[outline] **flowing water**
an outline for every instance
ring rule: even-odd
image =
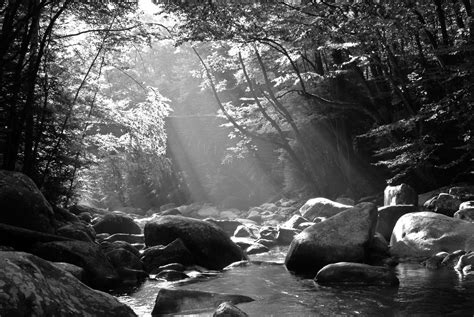
[[[277,251],[258,257],[252,257],[252,260],[271,261],[272,263],[251,264],[245,267],[238,267],[187,283],[169,283],[150,280],[128,295],[119,296],[119,300],[129,305],[140,316],[150,316],[158,290],[163,287],[171,287],[216,292],[242,294],[257,299],[250,303],[237,305],[250,316],[408,316],[474,316],[474,276],[464,278],[451,269],[428,270],[418,264],[399,264],[395,269],[400,280],[399,288],[364,286],[322,286],[315,283],[310,279],[304,279],[290,274],[283,265],[276,264],[275,260],[281,264],[285,253]],[[191,316],[212,316],[212,311],[191,314]]]

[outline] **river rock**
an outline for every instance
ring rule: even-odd
[[[452,268],[454,268],[457,264],[459,260],[459,259],[462,255],[466,254],[466,251],[462,250],[457,250],[446,256],[441,263],[441,265],[446,266]]]
[[[320,270],[316,275],[315,280],[317,283],[324,284],[343,283],[348,284],[377,285],[382,285],[395,286],[399,284],[399,281],[394,271],[386,267],[380,266],[372,266],[365,264],[357,263],[341,262],[327,265]]]
[[[191,265],[195,263],[194,257],[187,247],[185,245],[181,239],[176,239],[165,246],[155,246],[147,248],[143,253],[141,259],[143,261],[146,271],[150,272],[157,268],[167,264],[174,263],[179,263],[183,265]]]
[[[167,269],[159,272],[156,276],[156,278],[161,279],[163,279],[167,281],[176,281],[185,279],[189,278],[189,276],[183,272],[169,269]]]
[[[124,249],[130,252],[135,255],[135,256],[140,257],[140,253],[138,249],[136,247],[129,243],[124,241],[111,241],[113,242],[107,241],[102,241],[100,244],[100,248],[104,254],[112,251],[113,250],[120,249]]]
[[[48,202],[32,180],[27,176],[21,173],[8,171],[4,170],[0,170],[0,223],[46,233],[55,233],[55,225],[53,208]]]
[[[0,223],[0,245],[12,247],[16,250],[25,251],[29,252],[33,244],[39,242],[64,241],[69,241],[72,239],[61,236],[31,230],[14,226],[12,226]]]
[[[104,215],[110,213],[109,211],[105,209],[97,208],[85,205],[79,204],[78,205],[74,205],[69,208],[69,211],[74,214],[76,215],[80,215],[80,214],[85,212],[90,214],[93,215]]]
[[[474,207],[474,201],[470,200],[472,201],[464,201],[464,202],[460,204],[459,209],[460,210],[469,209],[473,209]]]
[[[346,261],[355,262],[360,262],[365,260],[367,256],[366,248],[370,240],[374,235],[377,216],[377,210],[374,204],[368,203],[363,203],[357,205],[330,218],[323,222],[315,224],[296,235],[290,247],[285,260],[285,264],[288,270],[298,273],[314,273],[327,264]]]
[[[474,223],[469,222],[457,219],[433,212],[417,212],[406,214],[400,218],[394,228],[390,244],[391,244],[390,253],[395,257],[415,260],[428,258],[442,251],[451,252],[458,250],[474,250]]]
[[[263,220],[261,213],[263,213],[263,210],[259,209],[251,209],[248,214],[247,219],[251,220],[257,223],[257,224],[261,224]],[[255,207],[253,208],[257,208],[259,207]]]
[[[309,221],[305,218],[299,215],[294,214],[289,220],[282,224],[282,227],[287,228],[291,228],[296,229],[302,223],[307,222]]]
[[[418,206],[418,196],[414,189],[410,186],[406,184],[402,184],[397,186],[387,186],[384,191],[384,206],[397,205],[411,205]]]
[[[352,199],[348,197],[338,197],[336,200],[337,203],[340,203],[345,205],[354,206],[355,204],[355,203],[354,199]]]
[[[459,219],[467,221],[474,222],[474,208],[464,208],[466,209],[461,209],[456,212],[453,217]]]
[[[105,289],[115,286],[118,281],[118,275],[114,268],[98,245],[92,243],[77,241],[56,241],[36,244],[32,249],[32,253],[44,259],[55,262],[64,262],[73,264],[83,268],[86,282],[94,288]]]
[[[235,237],[255,237],[252,232],[248,227],[244,225],[241,225],[237,227],[233,235]]]
[[[144,243],[145,239],[143,234],[132,234],[120,233],[116,233],[104,239],[104,240],[109,242],[122,241],[132,244],[139,243]]]
[[[228,302],[224,302],[219,305],[213,315],[213,317],[247,317],[248,315],[237,307]]]
[[[204,220],[208,222],[209,222],[219,227],[223,230],[230,236],[232,236],[238,227],[243,224],[239,221],[235,220],[217,220],[213,218],[208,218]]]
[[[56,233],[61,236],[62,236],[76,240],[84,241],[89,242],[93,242],[96,237],[95,231],[92,226],[81,222],[71,223],[63,226],[58,229]]]
[[[399,218],[404,215],[408,213],[417,212],[417,206],[411,205],[393,205],[391,206],[386,206],[378,208],[378,216],[376,228],[376,232],[378,232],[388,241],[390,241],[393,229]]]
[[[324,217],[328,218],[348,209],[352,208],[353,206],[343,204],[335,202],[325,198],[320,197],[318,198],[314,198],[309,200],[301,207],[299,211],[302,217],[306,218],[312,222],[317,217]]]
[[[432,256],[425,261],[423,263],[426,268],[430,269],[435,270],[440,268],[442,264],[442,261],[450,254],[447,252],[440,252]]]
[[[141,234],[141,230],[139,226],[134,221],[130,216],[115,212],[107,214],[101,219],[93,226],[97,234],[98,233],[104,233],[113,234],[120,233],[137,234]]]
[[[153,222],[150,222],[145,225],[145,242],[147,246],[165,245],[177,239],[181,239],[184,244],[194,257],[196,264],[211,269],[221,269],[233,262],[243,260],[245,256],[239,246],[238,247],[222,229],[205,221],[177,216],[164,216]]]
[[[49,262],[52,264],[58,268],[59,268],[69,273],[76,278],[82,282],[84,282],[84,269],[80,267],[73,264],[62,262]]]
[[[474,252],[470,252],[461,256],[458,261],[458,262],[454,268],[459,271],[462,271],[464,267],[468,266],[469,265],[474,265]]]
[[[118,272],[124,268],[136,270],[144,270],[143,264],[139,257],[135,254],[123,248],[118,248],[110,251],[106,253],[106,255],[109,261],[114,267]]]
[[[203,218],[212,217],[219,217],[220,215],[220,213],[218,209],[212,206],[204,206],[199,210],[197,211],[197,215],[198,215]]]
[[[171,270],[175,271],[184,272],[186,268],[185,267],[185,266],[179,263],[170,263],[156,268],[150,271],[150,274],[157,274],[165,270]]]
[[[278,228],[278,233],[277,238],[276,240],[278,244],[283,245],[290,245],[296,235],[300,232],[298,231],[300,230],[287,228],[281,227]]]
[[[127,317],[136,315],[129,307],[121,303],[111,295],[91,289],[69,274],[53,265],[49,262],[30,254],[19,252],[0,252],[0,316],[108,316]]]
[[[53,208],[55,227],[58,228],[67,225],[71,223],[80,223],[80,219],[76,215],[72,213],[68,210],[67,209],[52,205],[52,209]]]
[[[425,201],[424,207],[428,210],[443,214],[452,217],[457,210],[459,210],[461,203],[459,199],[452,195],[444,193],[440,193],[437,197],[434,197],[426,202]]]
[[[172,209],[168,209],[162,212],[160,212],[161,217],[162,216],[171,215],[182,215],[182,213],[176,208],[170,208]]]
[[[249,255],[256,254],[264,253],[269,251],[269,248],[264,245],[260,243],[254,243],[254,244],[250,246],[246,249],[246,253]]]
[[[171,289],[163,288],[159,290],[152,313],[153,316],[163,314],[172,314],[181,312],[184,313],[201,312],[207,309],[216,309],[222,302],[228,302],[235,305],[236,304],[250,302],[255,300],[247,296],[234,294],[214,293],[194,290],[176,289]]]
[[[464,201],[474,199],[474,186],[457,186],[449,189],[448,193],[451,195],[458,197],[460,200]]]

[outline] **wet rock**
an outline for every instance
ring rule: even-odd
[[[462,250],[457,250],[446,256],[441,263],[441,265],[446,266],[452,268],[454,268],[457,264],[459,260],[459,259],[462,255],[466,254],[466,251]]]
[[[254,237],[252,232],[248,227],[244,225],[241,225],[237,227],[233,235],[233,236],[238,237]]]
[[[213,317],[244,317],[248,316],[245,312],[241,310],[237,307],[228,302],[224,302],[219,305],[213,315]]]
[[[474,208],[466,208],[464,209],[458,210],[454,215],[453,217],[457,219],[459,219],[467,221],[474,222]]]
[[[242,250],[245,250],[256,242],[256,239],[244,237],[231,237],[232,241],[238,245]]]
[[[446,252],[440,252],[436,254],[435,254],[425,261],[423,263],[426,268],[434,270],[439,269],[442,265],[442,261],[450,254]]]
[[[378,216],[376,228],[375,230],[381,234],[388,241],[390,241],[393,229],[399,218],[404,215],[408,213],[417,212],[417,206],[411,205],[394,205],[392,206],[386,206],[378,208]]]
[[[255,300],[247,296],[234,294],[216,293],[192,290],[176,289],[169,289],[163,288],[159,290],[152,313],[153,316],[163,314],[170,314],[182,312],[198,312],[210,309],[216,309],[222,302],[228,302],[235,305],[236,304],[250,302]]]
[[[249,215],[248,214],[247,219],[254,221],[258,224],[261,224],[263,220],[261,213],[263,212],[256,209],[252,209],[254,210],[250,210]]]
[[[0,315],[5,316],[113,316],[122,317],[137,316],[127,305],[121,303],[111,295],[91,289],[69,274],[46,261],[30,254],[18,252],[0,252]]]
[[[309,227],[310,227],[316,223],[318,222],[305,222],[298,225],[298,227],[299,230],[304,230]]]
[[[421,260],[428,258],[442,251],[451,252],[458,250],[469,250],[474,249],[474,223],[452,218],[441,214],[430,212],[418,212],[404,215],[398,221],[393,231],[390,244],[391,244],[390,253],[394,256],[402,259]]]
[[[144,243],[145,239],[143,234],[130,234],[120,233],[116,233],[104,239],[106,241],[110,242],[119,241],[123,241],[131,244],[138,243]]]
[[[454,268],[459,271],[463,271],[464,267],[471,265],[474,265],[474,252],[470,252],[461,256],[458,261],[458,262]]]
[[[411,205],[418,206],[418,196],[414,189],[410,186],[406,184],[402,184],[397,186],[387,186],[384,191],[384,206],[399,205]]]
[[[140,253],[138,249],[131,244],[127,242],[123,241],[115,241],[111,242],[107,241],[104,241],[100,243],[100,247],[103,253],[107,253],[113,250],[120,249],[124,249],[130,252],[138,257],[140,257]]]
[[[246,253],[249,255],[256,254],[264,253],[269,251],[269,248],[264,245],[260,243],[256,243],[250,246],[246,249]]]
[[[399,284],[399,281],[394,271],[386,267],[378,266],[372,266],[365,264],[357,263],[342,262],[338,263],[330,264],[322,268],[317,274],[315,278],[315,282],[322,284],[332,284],[339,283],[364,285],[380,285],[395,286]]]
[[[27,176],[22,173],[0,170],[0,223],[32,230],[45,233],[55,233],[55,221],[53,209],[32,180]]]
[[[211,269],[221,269],[233,262],[246,258],[242,251],[229,237],[222,229],[205,221],[177,216],[165,216],[145,225],[145,242],[147,246],[161,245],[165,245],[177,239],[181,239],[184,244],[194,257],[196,264]]]
[[[267,247],[267,248],[271,248],[277,245],[277,241],[275,240],[263,239],[261,238],[256,240],[256,243],[261,244]]]
[[[171,270],[175,271],[184,272],[185,270],[185,266],[179,263],[169,263],[171,264],[164,265],[159,267],[152,270],[151,270],[150,274],[157,274],[165,270]]]
[[[109,261],[114,267],[118,271],[125,268],[136,270],[143,270],[143,264],[140,259],[137,255],[123,248],[118,248],[110,251],[106,253],[106,255]]]
[[[95,231],[92,226],[79,222],[77,223],[72,223],[61,227],[57,230],[57,234],[61,236],[73,239],[82,241],[91,242],[95,241],[96,235]]]
[[[278,229],[274,227],[267,226],[263,226],[265,227],[262,227],[259,233],[259,237],[263,239],[270,240],[276,240],[278,236]]]
[[[92,216],[89,212],[83,212],[77,215],[78,219],[79,219],[84,222],[87,223],[91,223],[93,217]]]
[[[301,207],[299,211],[302,217],[306,218],[312,221],[317,217],[324,217],[328,218],[348,209],[352,208],[353,206],[341,204],[330,200],[325,198],[314,198],[309,200]]]
[[[208,218],[204,220],[208,222],[209,222],[219,227],[224,231],[230,236],[232,236],[237,228],[238,227],[243,224],[239,221],[235,220],[217,220],[212,218]]]
[[[189,276],[183,272],[169,269],[167,269],[159,272],[156,276],[156,278],[161,279],[163,279],[167,281],[176,281],[185,279],[189,278]]]
[[[461,201],[454,196],[445,193],[441,193],[437,196],[425,202],[424,207],[428,210],[432,211],[452,217],[457,210],[459,210],[460,204],[461,206]]]
[[[282,223],[282,227],[287,228],[294,228],[294,229],[298,228],[299,225],[305,222],[309,222],[307,219],[299,215],[293,215],[292,217],[283,224]]]
[[[298,273],[315,273],[325,265],[342,261],[361,262],[365,260],[367,255],[366,248],[367,245],[374,234],[377,216],[377,210],[374,204],[367,203],[357,205],[330,218],[325,221],[314,225],[304,230],[296,236],[291,244],[285,260],[285,264],[288,270]]]
[[[472,201],[466,201],[460,204],[459,209],[459,210],[470,209],[474,208],[474,200],[470,200]]]
[[[52,264],[56,267],[69,273],[76,278],[81,281],[84,282],[84,269],[80,267],[73,264],[62,262],[49,262]]]
[[[95,228],[96,233],[104,233],[113,234],[120,233],[137,234],[141,234],[141,230],[139,226],[135,223],[133,219],[127,215],[119,213],[110,213],[106,215],[94,225],[94,230]]]
[[[280,227],[278,229],[278,233],[277,238],[276,240],[278,244],[283,245],[290,245],[296,235],[299,233],[299,230],[287,228]]]
[[[95,288],[103,289],[107,289],[116,285],[118,281],[118,275],[114,268],[105,255],[101,250],[98,245],[92,243],[77,241],[56,241],[36,244],[33,248],[32,253],[44,259],[55,262],[64,262],[76,265],[84,269],[84,278],[87,284]]]
[[[155,246],[147,248],[143,253],[141,259],[144,264],[146,272],[150,272],[156,268],[167,264],[174,263],[180,263],[184,265],[191,265],[195,263],[195,260],[192,254],[189,250],[185,245],[181,239],[177,239],[165,246]]]
[[[466,265],[468,266],[463,267],[462,272],[462,274],[466,276],[470,275],[474,275],[474,266],[472,265]]]

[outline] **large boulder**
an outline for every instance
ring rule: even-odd
[[[75,222],[73,223],[67,224],[57,229],[57,234],[64,237],[70,238],[75,240],[79,240],[89,242],[94,242],[96,235],[96,233],[92,226],[89,225],[82,222]]]
[[[376,227],[375,231],[380,233],[387,241],[390,241],[391,235],[394,227],[400,217],[408,213],[417,212],[417,206],[411,205],[394,205],[392,206],[386,206],[378,208],[378,218]]]
[[[245,256],[242,251],[230,238],[222,229],[208,222],[200,220],[178,216],[163,216],[152,222],[147,223],[144,230],[145,238],[145,243],[147,246],[166,245],[178,238],[182,240],[184,244],[194,257],[196,264],[211,269],[221,269],[233,262],[243,260]]]
[[[41,232],[4,224],[0,223],[0,245],[7,246],[11,247],[17,250],[29,252],[33,244],[39,242],[64,241],[69,241],[72,239],[61,236]]]
[[[301,216],[311,221],[318,217],[324,217],[328,218],[333,216],[345,210],[352,208],[353,206],[343,204],[335,202],[331,200],[324,198],[320,197],[318,198],[314,198],[309,200],[301,207],[299,211]]]
[[[390,243],[391,244],[390,253],[394,256],[404,259],[424,259],[443,251],[450,253],[457,250],[474,250],[474,223],[431,212],[417,212],[406,214],[400,218],[394,228]]]
[[[32,180],[27,176],[22,173],[0,170],[0,223],[6,224],[46,233],[54,233],[54,214],[53,209]]]
[[[195,263],[194,257],[184,244],[181,239],[177,239],[165,246],[156,246],[150,247],[143,252],[141,259],[143,261],[146,271],[149,272],[161,266],[173,263],[179,263],[183,265],[191,265]]]
[[[107,289],[115,286],[119,278],[116,271],[98,245],[82,241],[74,240],[76,241],[56,241],[43,243],[39,243],[32,248],[32,253],[44,259],[55,262],[64,262],[73,264],[83,268],[85,272],[84,278],[88,285],[100,289]]]
[[[474,208],[470,208],[466,209],[461,209],[454,213],[453,217],[459,219],[467,221],[474,222]]]
[[[103,233],[114,234],[119,233],[138,234],[142,233],[140,227],[134,221],[130,216],[120,213],[115,212],[104,215],[102,219],[101,219],[93,226],[97,234],[98,233]]]
[[[298,273],[315,273],[324,266],[331,263],[342,262],[363,262],[367,257],[367,249],[370,241],[374,235],[377,218],[377,208],[372,203],[361,203],[352,208],[342,212],[320,223],[315,224],[296,235],[291,244],[285,260],[285,264],[289,270]]]
[[[0,252],[0,316],[115,316],[122,317],[137,316],[127,305],[121,303],[111,295],[91,289],[67,272],[44,260],[28,253],[16,252]]]
[[[358,263],[341,262],[327,265],[320,270],[315,277],[315,281],[321,284],[330,284],[337,283],[370,285],[386,285],[395,286],[399,284],[399,281],[394,271],[386,267],[380,266],[374,266]]]
[[[236,304],[254,301],[255,300],[245,295],[216,293],[193,290],[172,289],[163,288],[159,290],[152,313],[152,315],[172,314],[180,312],[186,313],[199,312],[206,310],[216,309],[222,302],[228,302],[235,305]]]
[[[426,202],[425,201],[424,207],[428,210],[443,214],[452,217],[459,208],[462,202],[455,196],[445,193],[441,193],[436,197],[434,197]]]
[[[384,206],[395,205],[413,205],[418,206],[418,196],[414,189],[410,186],[406,184],[402,184],[397,186],[387,186],[384,191]]]

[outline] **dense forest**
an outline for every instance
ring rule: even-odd
[[[358,199],[378,192],[387,184],[409,183],[419,192],[450,184],[472,181],[474,141],[474,4],[472,0],[372,1],[274,1],[249,4],[182,1],[141,1],[137,3],[128,1],[9,0],[0,2],[0,163],[3,169],[21,171],[31,177],[49,200],[67,206],[79,200],[104,208],[133,207],[148,209],[171,202],[182,203],[198,200],[234,207],[257,204],[275,197],[303,195],[334,197],[343,195]]]

